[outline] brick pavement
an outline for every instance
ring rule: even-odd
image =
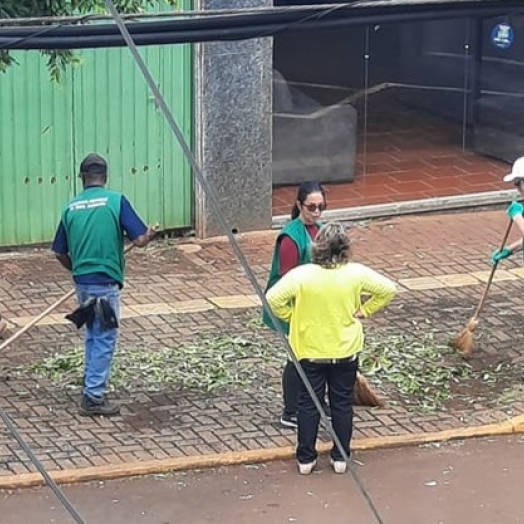
[[[168,387],[154,393],[136,391],[129,395],[118,393],[125,406],[121,418],[86,420],[77,415],[78,392],[59,389],[43,379],[14,378],[0,382],[0,401],[43,463],[51,470],[287,445],[294,443],[294,434],[276,424],[280,411],[279,368],[266,369],[260,362],[260,387],[213,393]],[[499,243],[507,223],[503,211],[480,211],[476,212],[404,217],[354,224],[354,257],[390,275],[400,283],[402,292],[386,312],[374,321],[398,332],[420,333],[429,326],[442,338],[459,331],[471,315],[481,293],[491,249]],[[187,240],[158,242],[148,250],[134,252],[129,258],[128,282],[123,296],[124,310],[120,348],[145,346],[150,350],[175,347],[203,332],[241,334],[246,331],[249,319],[260,315],[255,296],[225,239],[213,239],[201,242]],[[0,253],[0,303],[6,315],[21,325],[70,289],[70,281],[46,250],[34,250]],[[505,263],[503,278],[495,284],[477,336],[477,359],[501,358],[516,364],[507,381],[517,381],[524,355],[521,349],[524,336],[522,321],[524,281],[520,262],[517,257]],[[396,405],[381,410],[357,409],[355,437],[389,435],[481,424],[524,413],[524,404],[519,400],[504,410],[483,400],[474,404],[466,411],[443,411],[423,416]],[[65,350],[81,344],[80,334],[61,318],[75,303],[65,304],[50,321],[35,327],[0,355],[0,365],[9,366],[34,362],[56,351]],[[239,240],[261,284],[265,283],[275,231],[240,236]],[[0,428],[0,476],[23,473],[35,470],[5,429]]]

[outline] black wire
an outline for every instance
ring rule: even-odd
[[[86,524],[86,522],[81,516],[60,488],[53,479],[25,441],[3,408],[0,405],[0,417],[17,442],[33,463],[44,479],[46,483],[51,489],[64,507],[69,513],[73,519],[78,524]]]
[[[3,43],[0,47],[2,49],[10,48],[14,46],[18,46],[23,43],[27,41],[33,40],[43,35],[53,32],[62,27],[71,24],[67,23],[59,23],[51,26],[47,26],[44,28],[27,35],[22,36]],[[81,21],[87,21],[93,17],[93,15],[85,15],[78,20]]]
[[[266,13],[254,13],[175,20],[164,22],[131,23],[129,28],[136,45],[155,45],[209,41],[240,40],[273,35],[287,30],[326,29],[378,23],[389,23],[456,18],[499,16],[502,9],[514,15],[522,13],[522,1],[508,0],[504,6],[492,0],[486,0],[473,9],[470,1],[459,0],[452,9],[450,2],[440,3],[431,2],[408,5],[394,2],[331,4],[323,11],[314,10],[307,6],[288,12],[271,11]],[[73,49],[124,46],[117,27],[111,24],[85,25],[76,28],[64,23],[48,29],[35,31],[32,27],[12,28],[0,28],[0,46],[5,48],[20,49]],[[35,37],[41,31],[55,31],[51,37]]]
[[[296,21],[285,25],[278,30],[268,30],[259,34],[259,35],[254,38],[260,38],[265,37],[274,36],[285,31],[291,30],[296,26],[303,25],[312,20],[320,20],[325,17],[334,12],[348,7],[347,4],[340,4],[332,7],[321,12],[317,12]]]
[[[32,40],[38,37],[46,34],[56,30],[62,25],[57,24],[56,25],[50,26],[35,32],[29,35],[21,37],[15,38],[0,45],[0,49],[9,48],[13,46],[17,46],[27,41]]]
[[[224,217],[217,196],[205,177],[184,136],[148,68],[140,54],[123,20],[116,9],[112,0],[105,0],[106,6],[112,15],[129,49],[151,90],[158,106],[162,112],[192,168],[199,184],[208,198],[215,213],[220,226],[225,233],[245,273],[273,322],[289,357],[293,362],[302,381],[313,401],[335,444],[345,461],[350,466],[348,469],[369,506],[371,511],[379,524],[384,523],[376,507],[362,482],[351,465],[347,454],[333,428],[300,363],[292,351],[287,338],[272,311],[254,273]]]

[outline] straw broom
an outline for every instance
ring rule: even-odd
[[[354,391],[354,405],[360,406],[375,407],[383,407],[384,403],[382,399],[380,399],[373,389],[372,389],[367,380],[362,374],[358,372],[355,384]]]
[[[354,388],[353,403],[355,406],[376,407],[384,407],[384,402],[374,391],[367,380],[364,375],[357,371],[356,379]],[[360,314],[358,318],[363,318]]]
[[[499,263],[497,261],[493,266],[477,308],[473,316],[469,321],[466,326],[450,343],[451,346],[461,351],[464,357],[468,358],[472,355],[473,349],[473,335],[479,323],[479,318],[484,306],[487,296],[489,290]],[[511,230],[513,223],[511,218],[502,242],[501,249],[505,246]]]

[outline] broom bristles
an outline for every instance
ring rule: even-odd
[[[465,328],[457,335],[456,335],[452,341],[452,346],[457,349],[461,351],[464,357],[470,357],[473,351],[473,334],[476,329],[478,325],[478,320],[476,317],[472,317]]]
[[[361,373],[357,373],[357,378],[355,383],[354,394],[354,405],[364,406],[371,407],[383,407],[384,403],[382,399],[380,399],[373,389],[372,389],[367,380]]]

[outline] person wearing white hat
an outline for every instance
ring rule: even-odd
[[[506,211],[507,215],[511,218],[518,229],[521,235],[520,239],[493,252],[491,259],[493,265],[509,257],[516,251],[522,251],[524,240],[524,205],[518,201],[513,201]],[[513,182],[520,195],[524,197],[524,157],[520,157],[515,161],[511,172],[503,177],[503,181],[508,182]]]

